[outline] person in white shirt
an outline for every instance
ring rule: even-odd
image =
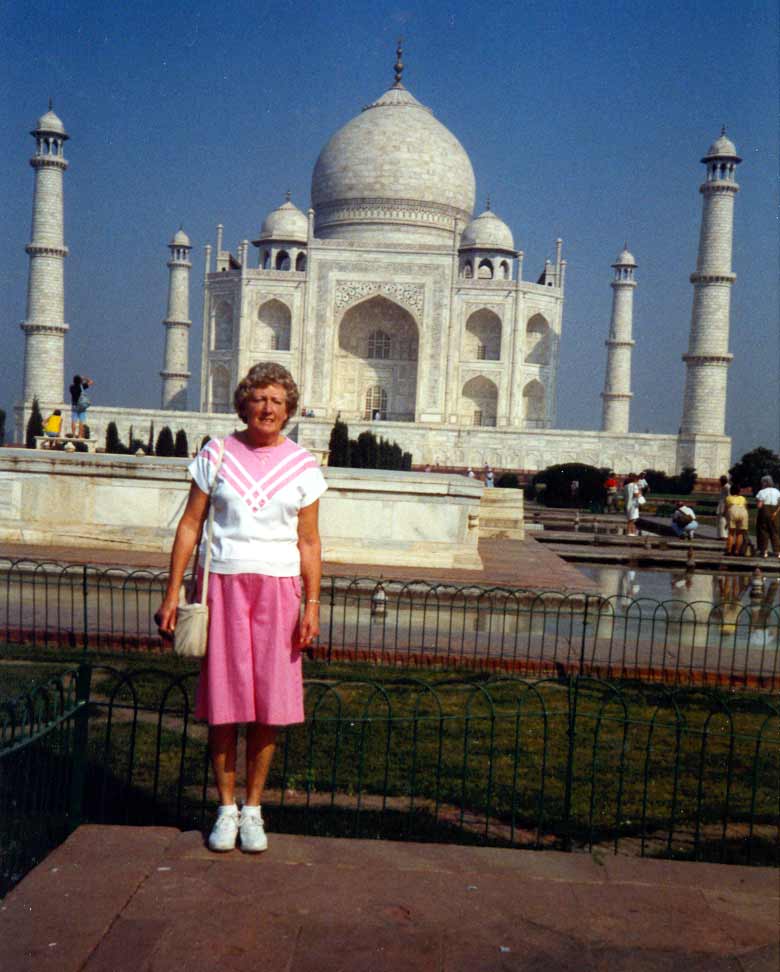
[[[210,503],[214,510],[208,594],[209,618],[208,649],[201,668],[194,716],[209,723],[209,749],[221,806],[207,844],[214,851],[231,851],[239,838],[243,852],[263,852],[267,846],[260,802],[274,753],[277,728],[304,721],[301,653],[319,633],[321,546],[318,528],[318,500],[327,487],[315,457],[280,432],[297,408],[299,392],[289,372],[279,364],[268,362],[256,364],[236,388],[233,405],[246,427],[221,441],[211,439],[188,467],[194,481],[174,539],[167,590],[156,618],[161,634],[170,637],[175,630],[179,592],[190,557],[199,538],[203,562],[207,540],[201,535]],[[246,723],[246,799],[240,814],[235,800],[238,723]]]
[[[640,506],[639,499],[641,495],[641,491],[638,485],[636,474],[632,473],[627,477],[624,487],[624,509],[626,520],[626,535],[637,535],[637,524],[636,522],[639,518],[639,510]]]
[[[760,557],[768,558],[768,546],[771,544],[773,554],[780,557],[780,538],[778,534],[778,518],[780,510],[780,491],[775,487],[771,476],[766,475],[761,478],[761,488],[756,496],[758,511],[756,523],[757,543]]]
[[[692,540],[695,536],[695,532],[699,526],[695,518],[695,514],[693,509],[682,501],[678,499],[671,521],[672,528],[678,538],[686,537]]]

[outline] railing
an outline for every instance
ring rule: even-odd
[[[330,577],[323,582],[320,638],[312,654],[329,661],[348,660],[382,664],[501,671],[540,676],[576,673],[600,677],[660,682],[671,685],[713,685],[773,691],[780,687],[780,604],[776,603],[777,585],[769,585],[746,604],[735,600],[713,605],[707,601],[667,600],[533,591],[509,588]],[[25,560],[0,560],[0,641],[44,647],[80,647],[105,650],[169,651],[159,638],[153,618],[165,588],[166,574],[161,571],[102,568]]]
[[[81,666],[78,670],[47,679],[31,691],[13,700],[0,700],[0,897],[55,846],[81,821],[87,736],[87,702],[89,691],[89,667]]]
[[[516,677],[415,679],[402,676],[383,680],[309,680],[306,685],[306,724],[283,730],[263,803],[270,832],[472,843],[508,847],[571,850],[751,864],[779,864],[780,713],[776,702],[757,696],[728,697],[711,690],[628,688],[578,676],[534,682]],[[81,669],[81,695],[91,682],[90,707],[75,701],[71,675],[50,698],[62,698],[31,731],[0,751],[0,783],[5,817],[16,820],[13,844],[4,843],[0,866],[7,887],[55,840],[81,819],[108,824],[153,824],[205,830],[216,796],[208,770],[206,729],[191,718],[196,672],[148,668],[131,671],[84,665]],[[67,737],[67,743],[41,748],[45,733]],[[32,789],[23,809],[8,795]]]

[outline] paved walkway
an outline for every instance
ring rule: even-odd
[[[209,854],[198,833],[181,833],[173,829],[86,826],[53,853],[0,904],[0,967],[9,972],[296,972],[428,972],[559,972],[777,972],[780,877],[777,870],[556,853],[272,835],[269,852],[258,856]]]

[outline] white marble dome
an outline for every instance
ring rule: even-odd
[[[322,238],[376,239],[384,241],[441,242],[451,237],[456,219],[467,220],[472,215],[475,192],[475,177],[469,157],[456,137],[403,87],[399,82],[335,133],[321,151],[313,171],[311,192],[316,234]]]
[[[711,145],[702,161],[706,161],[716,158],[725,158],[738,159],[737,151],[733,142],[726,136],[724,130],[719,137]]]
[[[308,238],[308,221],[306,215],[291,202],[288,196],[285,202],[266,217],[262,225],[258,241],[275,240],[294,242],[306,242]]]
[[[612,267],[621,266],[631,266],[636,267],[637,265],[636,261],[632,253],[625,247],[618,255]]]
[[[514,252],[514,244],[513,235],[508,225],[489,209],[487,209],[468,224],[461,237],[461,248],[476,248],[494,250],[508,250]]]
[[[191,247],[191,240],[181,227],[173,236],[169,245],[172,246],[187,247]]]
[[[63,123],[53,110],[50,109],[38,119],[34,132],[41,132],[59,134],[67,137]]]

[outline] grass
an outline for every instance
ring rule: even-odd
[[[438,671],[403,672],[379,666],[307,662],[307,724],[283,731],[270,780],[269,818],[274,829],[369,836],[465,840],[559,846],[621,841],[644,851],[725,859],[777,861],[778,788],[780,784],[780,736],[767,699],[690,690],[671,695],[662,689],[628,684],[615,686],[583,680],[577,685],[552,681],[533,684],[517,679]],[[206,734],[191,722],[185,734],[180,731],[185,689],[193,697],[196,667],[172,657],[89,655],[97,667],[94,673],[88,804],[91,818],[117,822],[153,822],[200,826],[206,782]],[[36,679],[73,666],[82,656],[7,648],[0,650],[0,692],[28,687]]]

